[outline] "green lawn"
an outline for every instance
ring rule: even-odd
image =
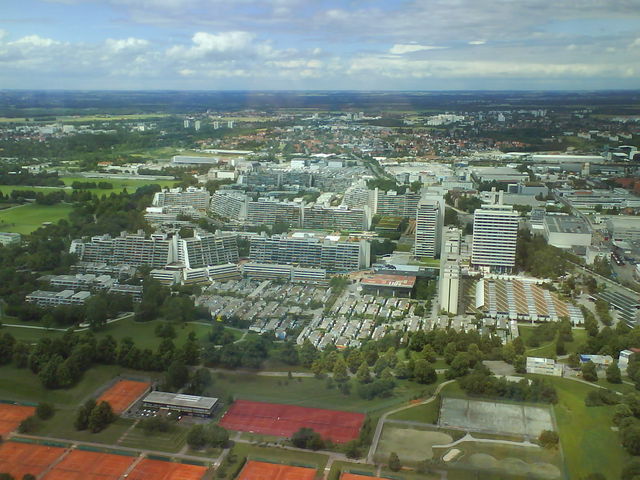
[[[96,182],[94,183],[105,182],[113,184],[113,189],[89,189],[87,190],[97,194],[121,193],[126,188],[129,193],[133,193],[138,188],[142,186],[154,184],[160,185],[162,187],[172,187],[178,182],[175,180],[161,180],[139,179],[123,179],[103,178],[81,177],[75,177],[70,176],[66,177],[61,177],[61,179],[66,185],[71,186],[73,182]]]
[[[613,409],[607,406],[599,407],[585,407],[584,398],[593,387],[571,380],[545,376],[557,389],[559,396],[559,403],[553,407],[560,434],[561,443],[569,478],[579,478],[595,472],[600,472],[606,475],[609,480],[619,480],[622,466],[627,462],[630,457],[621,447],[618,433],[611,430]]]
[[[73,425],[76,413],[76,408],[64,408],[56,411],[56,414],[51,420],[43,421],[34,434],[43,436],[88,442],[104,443],[110,445],[115,445],[118,440],[127,430],[132,424],[134,420],[119,418],[105,429],[98,433],[93,433],[88,430],[79,431],[75,429]]]
[[[230,462],[228,457],[223,467],[229,474],[246,458],[262,461],[268,461],[292,465],[305,466],[311,468],[316,468],[322,473],[328,460],[328,456],[323,454],[308,452],[295,451],[274,447],[262,447],[246,443],[239,442],[234,445],[230,457],[235,457],[235,461]]]
[[[152,450],[175,453],[180,451],[186,443],[186,437],[188,432],[188,428],[175,426],[170,432],[162,433],[155,432],[149,435],[145,433],[139,425],[137,426],[127,433],[127,434],[118,445],[126,447]]]
[[[527,349],[525,353],[528,356],[534,356],[548,358],[554,358],[556,354],[555,348],[556,340],[543,344],[538,347],[528,347],[528,341],[536,327],[527,325],[519,325],[519,331]],[[565,345],[567,353],[575,353],[580,346],[585,344],[587,340],[587,332],[583,329],[572,329],[573,340],[570,342],[566,342]]]
[[[417,395],[421,394],[425,386],[400,380],[392,397],[369,400],[360,398],[354,391],[346,397],[335,388],[327,390],[325,381],[312,378],[296,378],[289,380],[284,377],[271,377],[248,374],[223,373],[215,376],[214,383],[210,393],[216,397],[226,399],[231,395],[237,399],[279,403],[311,407],[363,412],[377,412],[408,401]]]
[[[95,333],[97,339],[110,335],[119,341],[126,337],[131,337],[139,348],[147,348],[156,349],[162,340],[155,335],[155,328],[163,320],[155,320],[147,322],[136,322],[131,317],[110,324]],[[44,336],[53,337],[60,335],[64,332],[57,330],[45,330],[7,326],[3,326],[1,331],[11,333],[16,339],[31,342],[36,342]],[[177,336],[173,340],[177,347],[184,344],[190,332],[194,332],[198,339],[204,340],[210,330],[210,326],[205,322],[184,324],[175,326]],[[9,318],[5,318],[2,323],[9,324],[23,324],[29,326],[36,326],[40,324],[23,322]],[[236,338],[240,338],[241,332],[229,329]]]
[[[426,404],[418,405],[406,409],[386,417],[391,420],[417,421],[431,424],[435,424],[438,418],[440,405],[439,399],[436,399]]]
[[[60,219],[67,218],[73,207],[68,204],[59,204],[50,206],[33,204],[24,205],[7,210],[0,211],[0,231],[28,234],[38,229],[45,222],[57,223]]]

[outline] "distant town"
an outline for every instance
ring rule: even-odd
[[[104,478],[109,479],[331,479],[536,479],[625,480],[640,475],[640,134],[640,109],[628,107],[625,96],[583,93],[578,107],[570,94],[542,96],[479,93],[455,104],[448,94],[427,99],[408,92],[400,108],[375,94],[355,94],[348,108],[340,96],[308,100],[291,92],[287,108],[274,106],[268,94],[251,105],[218,107],[202,93],[200,109],[190,103],[149,112],[145,95],[99,113],[76,108],[56,115],[46,106],[15,107],[0,118],[0,473],[18,479]],[[117,92],[99,94],[100,104],[120,102]]]

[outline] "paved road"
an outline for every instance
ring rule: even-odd
[[[385,413],[381,416],[378,422],[367,458],[367,463],[374,464],[374,456],[378,445],[385,421],[389,415],[394,414],[400,411],[420,405],[427,404],[435,400],[443,387],[455,381],[456,380],[450,380],[444,382],[439,385],[433,395],[429,398],[424,400],[424,401],[413,404],[406,405],[392,410]]]

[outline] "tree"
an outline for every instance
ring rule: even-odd
[[[413,376],[414,380],[418,383],[425,384],[429,384],[434,383],[437,379],[437,375],[435,370],[426,360],[422,359],[416,360],[414,365]]]
[[[53,405],[45,402],[38,403],[36,410],[37,417],[43,420],[46,420],[54,416],[55,411]]]
[[[570,368],[576,369],[580,367],[580,357],[577,353],[573,353],[568,356],[568,364]]]
[[[36,429],[38,425],[38,419],[34,416],[29,416],[20,423],[18,427],[18,433],[29,434],[33,433]]]
[[[590,361],[583,364],[581,368],[582,375],[584,380],[595,382],[598,380],[598,376],[595,364],[591,361]]]
[[[514,347],[515,351],[517,355],[524,355],[526,350],[524,343],[521,337],[518,337],[514,339],[512,343]]]
[[[434,363],[436,360],[437,355],[432,345],[430,344],[425,344],[421,352],[422,355],[425,360],[430,363]]]
[[[625,403],[621,403],[614,408],[613,421],[614,425],[620,426],[623,421],[628,418],[633,417],[633,412],[629,406]]]
[[[342,356],[338,356],[335,362],[333,369],[333,378],[336,383],[346,383],[349,379],[349,375],[348,375],[346,362]]]
[[[299,448],[318,450],[324,447],[324,442],[319,434],[312,429],[307,427],[303,427],[296,431],[291,438],[291,441],[293,445]]]
[[[307,368],[310,368],[314,360],[318,359],[318,351],[309,340],[307,337],[300,348],[299,355],[299,360],[301,365]]]
[[[363,361],[357,371],[356,374],[357,381],[362,384],[370,383],[372,379],[371,378],[369,367],[365,360]]]
[[[620,480],[636,480],[640,479],[640,459],[632,459],[623,467],[621,475]]]
[[[99,432],[105,428],[116,419],[116,417],[112,410],[111,406],[108,402],[102,401],[92,409],[88,417],[87,428],[93,433]]]
[[[177,358],[170,364],[167,370],[165,377],[165,381],[168,387],[176,391],[183,387],[187,382],[189,378],[189,372],[185,363],[181,358]]]
[[[360,458],[362,454],[357,440],[352,440],[344,444],[345,456],[346,454],[347,458],[354,459]]]
[[[187,444],[193,449],[199,450],[205,447],[207,443],[207,438],[205,430],[204,425],[199,424],[193,426],[189,431],[187,435],[186,440]]]
[[[628,426],[621,431],[621,438],[622,444],[629,454],[634,455],[640,455],[640,425],[634,425],[636,424]]]
[[[78,410],[76,418],[74,422],[74,427],[78,430],[83,430],[87,429],[89,416],[96,405],[96,401],[93,399],[89,399]]]
[[[459,352],[455,357],[451,363],[450,367],[446,373],[446,378],[451,379],[461,377],[467,374],[471,365],[471,360],[470,355],[466,352]]]
[[[391,452],[389,456],[388,463],[388,468],[392,471],[396,472],[401,470],[402,466],[399,458],[396,452]]]
[[[611,383],[618,384],[622,383],[622,379],[620,370],[617,364],[615,362],[607,367],[606,372],[606,380]]]
[[[545,448],[553,448],[557,446],[559,441],[559,436],[557,432],[550,430],[543,430],[540,434],[538,440],[541,446]]]
[[[566,353],[566,347],[563,338],[560,336],[556,342],[556,343],[555,349],[556,355],[565,355]]]
[[[513,343],[506,343],[502,348],[502,350],[501,355],[504,361],[510,364],[512,364],[515,359],[516,355],[516,352]]]

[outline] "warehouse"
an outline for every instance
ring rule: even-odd
[[[411,297],[416,281],[416,276],[390,275],[381,275],[379,274],[364,278],[361,281],[363,293],[370,293],[376,295],[390,295],[396,297]]]
[[[217,398],[188,395],[156,391],[152,391],[143,399],[143,407],[147,408],[162,409],[166,409],[179,412],[183,414],[187,414],[204,417],[210,417],[213,413],[215,407],[218,402]]]

